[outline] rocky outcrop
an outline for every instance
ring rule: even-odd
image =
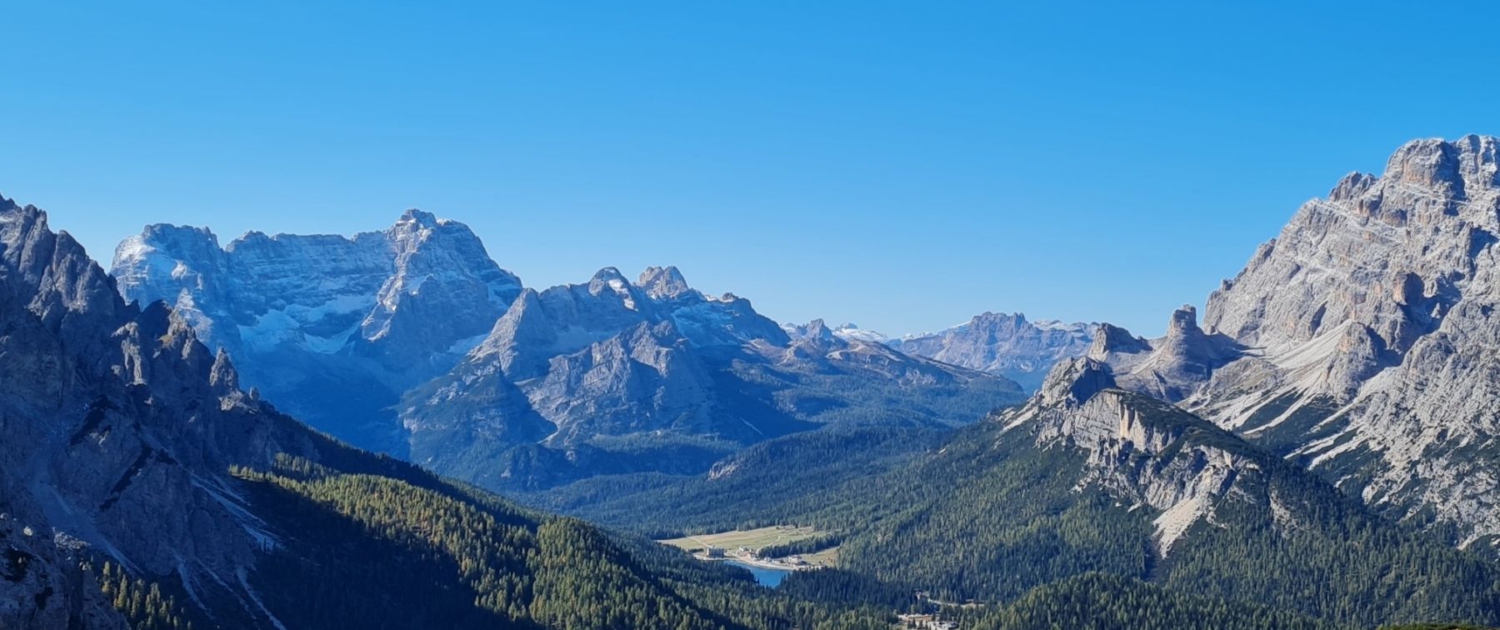
[[[1277,237],[1260,247],[1242,272],[1208,297],[1202,336],[1232,341],[1160,360],[1152,370],[1161,379],[1122,380],[1122,385],[1161,396],[1321,472],[1348,492],[1395,517],[1458,532],[1455,543],[1488,549],[1500,541],[1500,507],[1493,498],[1500,490],[1495,446],[1500,427],[1493,409],[1500,405],[1494,370],[1500,363],[1500,283],[1495,245],[1500,229],[1499,141],[1492,137],[1468,136],[1454,141],[1424,140],[1408,143],[1391,156],[1383,175],[1351,174],[1338,183],[1326,198],[1306,202]]]
[[[386,231],[358,234],[352,237],[248,234],[220,248],[216,236],[205,228],[153,225],[118,246],[112,272],[125,296],[143,305],[160,300],[173,307],[209,346],[226,350],[240,368],[244,385],[257,388],[272,402],[323,429],[361,446],[404,454],[406,439],[389,409],[404,391],[452,367],[490,328],[520,292],[520,280],[491,261],[479,239],[465,225],[411,209]]]
[[[1101,326],[1088,353],[1089,358],[1104,363],[1121,387],[1148,394],[1169,402],[1177,402],[1189,396],[1211,379],[1215,371],[1244,354],[1242,348],[1232,339],[1224,335],[1206,333],[1197,325],[1196,307],[1185,305],[1173,314],[1164,337],[1149,341],[1135,337],[1123,329],[1108,325]]]
[[[1075,358],[1059,364],[1049,374],[1043,386],[1026,405],[1002,413],[995,419],[1010,431],[1030,431],[1040,448],[1080,449],[1088,453],[1078,485],[1095,487],[1133,506],[1148,506],[1159,514],[1155,517],[1157,552],[1163,556],[1198,522],[1212,520],[1216,512],[1232,503],[1247,504],[1256,510],[1270,510],[1276,501],[1265,479],[1265,468],[1279,464],[1273,456],[1253,448],[1215,426],[1163,401],[1117,387],[1107,364],[1091,358]]]

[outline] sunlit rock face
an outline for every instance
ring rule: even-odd
[[[1167,344],[1150,341],[1126,351],[1111,347],[1108,360],[1122,386],[1163,397],[1321,473],[1392,516],[1456,531],[1456,544],[1491,550],[1500,532],[1500,446],[1496,446],[1500,400],[1500,281],[1496,245],[1500,227],[1500,198],[1495,137],[1469,136],[1454,141],[1424,140],[1408,143],[1391,156],[1383,175],[1350,174],[1325,197],[1306,202],[1276,238],[1260,247],[1242,272],[1208,297],[1201,331],[1178,331],[1177,316]]]

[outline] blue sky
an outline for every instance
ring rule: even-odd
[[[1498,132],[1491,4],[1132,3],[693,2],[563,3],[156,3],[8,3],[0,12],[7,41],[0,56],[0,194],[40,206],[105,262],[117,241],[154,221],[211,226],[226,241],[244,231],[349,233],[383,228],[410,206],[471,224],[499,263],[535,286],[584,281],[603,265],[633,273],[650,264],[677,264],[701,290],[742,294],[779,321],[823,317],[896,333],[942,328],[986,310],[1023,311],[1034,317],[1116,322],[1142,333],[1160,333],[1172,307],[1200,302],[1307,199],[1322,195],[1349,170],[1380,171],[1389,152],[1411,138]]]

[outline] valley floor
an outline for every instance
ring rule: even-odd
[[[732,559],[745,564],[769,569],[784,570],[805,570],[836,567],[838,552],[837,546],[808,553],[782,555],[778,557],[763,557],[762,551],[768,549],[801,541],[810,541],[825,537],[827,533],[811,527],[773,526],[748,530],[736,530],[710,534],[695,535],[656,541],[662,544],[685,550],[702,560],[725,560]]]

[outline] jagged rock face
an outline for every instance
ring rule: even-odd
[[[386,278],[376,297],[376,306],[362,322],[360,340],[374,347],[363,352],[397,365],[425,361],[429,355],[449,349],[488,330],[521,290],[520,279],[493,263],[480,240],[462,223],[438,219],[425,212],[409,211],[384,235],[394,254],[394,272]]]
[[[264,535],[227,472],[231,465],[267,465],[274,452],[311,453],[314,438],[298,425],[238,391],[234,367],[197,341],[190,322],[158,303],[142,311],[122,301],[111,280],[67,233],[52,233],[41,210],[8,205],[0,214],[0,357],[0,381],[6,385],[0,400],[0,534],[8,553],[0,593],[0,624],[9,627],[123,627],[124,623],[102,597],[93,577],[79,570],[82,558],[107,558],[136,574],[180,582],[210,610],[225,606],[248,627],[256,627],[265,617],[234,602],[253,600],[241,578],[253,564],[256,551],[275,542]]]
[[[574,476],[645,469],[702,472],[714,461],[751,443],[822,425],[818,417],[851,406],[852,393],[841,391],[832,380],[849,378],[922,395],[929,390],[950,392],[993,385],[997,392],[975,392],[973,402],[984,401],[992,406],[1014,401],[1014,390],[998,379],[907,356],[882,345],[841,340],[818,321],[805,328],[812,331],[793,340],[780,326],[755,312],[749,301],[728,294],[715,299],[689,287],[677,268],[650,268],[633,284],[612,267],[600,271],[589,283],[523,291],[486,337],[455,369],[410,393],[401,405],[401,418],[412,435],[412,458],[437,470],[498,488],[556,478],[550,471],[521,471],[547,461],[575,468]],[[940,422],[930,411],[905,422]],[[523,450],[527,464],[514,464]]]
[[[1002,375],[1020,383],[1029,390],[1036,389],[1052,366],[1063,360],[1084,355],[1091,342],[1091,325],[1050,321],[1029,322],[1023,314],[987,313],[975,317],[968,323],[933,334],[908,337],[891,341],[891,345],[908,354],[926,357],[958,366]]]
[[[369,448],[405,452],[404,438],[389,409],[404,390],[451,367],[490,328],[520,291],[519,279],[498,267],[466,226],[413,210],[384,232],[358,234],[353,237],[248,234],[220,249],[216,236],[202,228],[154,225],[118,246],[112,272],[126,298],[145,304],[161,299],[175,308],[207,345],[226,349],[243,371],[244,385],[257,388],[272,402],[345,439]]]
[[[1500,390],[1494,385],[1500,363],[1500,277],[1495,244],[1500,233],[1500,200],[1495,137],[1469,136],[1455,141],[1423,140],[1405,145],[1390,158],[1383,176],[1353,174],[1341,180],[1326,198],[1305,203],[1277,238],[1260,247],[1243,271],[1208,297],[1204,323],[1208,335],[1224,336],[1240,348],[1211,369],[1211,378],[1173,384],[1187,408],[1308,465],[1376,507],[1419,523],[1447,523],[1456,528],[1460,545],[1492,547],[1500,534],[1500,470],[1495,445]]]
[[[647,295],[654,299],[670,299],[685,295],[691,290],[684,277],[676,267],[657,267],[653,266],[646,269],[639,278],[637,284]]]
[[[707,368],[691,351],[686,340],[668,320],[654,325],[643,322],[614,337],[591,345],[587,350],[554,358],[544,379],[535,388],[534,404],[545,418],[576,418],[548,440],[560,443],[576,442],[598,435],[620,435],[659,430],[696,434],[712,433],[713,384]]]
[[[1078,486],[1095,486],[1130,504],[1149,506],[1160,513],[1155,519],[1157,551],[1164,556],[1199,520],[1213,520],[1215,512],[1229,502],[1249,503],[1269,511],[1275,503],[1262,474],[1274,457],[1243,443],[1213,425],[1163,401],[1117,388],[1107,365],[1088,357],[1061,362],[1050,372],[1043,387],[1026,405],[1001,413],[997,419],[1009,431],[1032,431],[1040,448],[1077,448],[1089,452]]]

